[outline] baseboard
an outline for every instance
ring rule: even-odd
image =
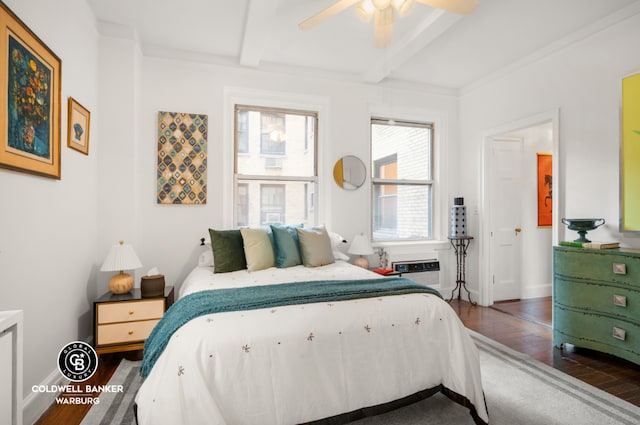
[[[547,297],[552,295],[552,283],[547,284],[531,286],[524,287],[522,290],[522,294],[521,299],[526,299],[543,297]]]
[[[23,425],[33,425],[53,403],[58,394],[49,392],[37,392],[31,391],[23,401]],[[49,386],[66,384],[66,379],[65,381],[57,368],[50,373],[40,385]]]

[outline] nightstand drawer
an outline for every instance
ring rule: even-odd
[[[97,339],[96,343],[99,347],[101,345],[112,344],[127,343],[137,341],[143,341],[148,337],[154,327],[159,321],[159,319],[155,320],[149,320],[127,323],[106,324],[97,326]]]
[[[151,300],[137,301],[114,303],[104,303],[96,305],[97,311],[97,320],[98,324],[126,322],[154,319],[161,318],[165,310],[165,299],[153,299]]]

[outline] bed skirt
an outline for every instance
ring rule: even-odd
[[[469,399],[440,385],[426,389],[400,399],[374,406],[359,409],[327,418],[309,422],[303,425],[341,425],[350,423],[365,418],[380,415],[418,402],[426,399],[439,392],[445,395],[450,399],[463,407],[468,408],[473,419],[476,425],[489,425],[478,414],[475,406],[471,403]],[[137,405],[135,402],[133,407],[136,424],[138,424],[137,415]]]

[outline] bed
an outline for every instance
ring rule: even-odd
[[[489,422],[482,386],[477,349],[453,310],[437,294],[410,291],[403,293],[365,295],[361,298],[313,301],[213,313],[190,317],[172,333],[151,366],[136,397],[137,417],[139,425],[186,424],[297,424],[324,420],[328,423],[344,423],[364,415],[369,409],[387,406],[391,401],[423,397],[439,391],[468,408],[475,422],[482,425]],[[362,282],[389,283],[393,286],[404,282],[381,276],[343,261],[318,267],[297,266],[284,268],[272,267],[256,271],[240,270],[227,273],[214,273],[211,266],[198,266],[188,276],[179,291],[179,299],[169,311],[181,303],[205,294],[215,297],[243,290],[268,289],[269,293],[279,288],[291,291],[328,282],[340,286]],[[145,345],[145,361],[150,354]]]

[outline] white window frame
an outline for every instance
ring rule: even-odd
[[[314,223],[323,223],[330,229],[331,198],[328,196],[331,173],[326,171],[324,166],[326,153],[324,147],[326,147],[329,139],[328,131],[329,125],[329,100],[325,97],[300,95],[291,93],[233,87],[225,87],[224,92],[223,128],[224,134],[222,148],[222,154],[224,159],[222,163],[222,226],[229,228],[233,226],[235,214],[234,194],[235,188],[234,176],[235,152],[235,105],[250,105],[258,107],[294,110],[314,112],[317,116],[316,153],[317,175],[317,182],[315,186],[316,206],[314,210]]]
[[[434,249],[440,249],[448,246],[447,232],[448,228],[448,208],[449,180],[455,177],[457,171],[448,166],[449,148],[447,143],[449,136],[448,132],[449,124],[448,111],[428,109],[372,104],[369,109],[368,119],[366,123],[369,136],[369,154],[372,159],[370,131],[371,127],[371,120],[380,117],[401,121],[424,123],[429,123],[433,126],[432,155],[433,159],[432,170],[433,189],[432,198],[432,212],[433,216],[432,227],[432,239],[410,240],[398,240],[378,241],[374,242],[374,246],[383,247],[414,246],[412,245],[430,246]],[[373,229],[375,225],[372,214],[369,214],[369,237],[373,238]],[[373,187],[371,187],[370,204],[372,208],[375,201],[373,194]],[[370,175],[373,176],[373,170],[370,170]],[[371,168],[371,159],[369,163]]]

